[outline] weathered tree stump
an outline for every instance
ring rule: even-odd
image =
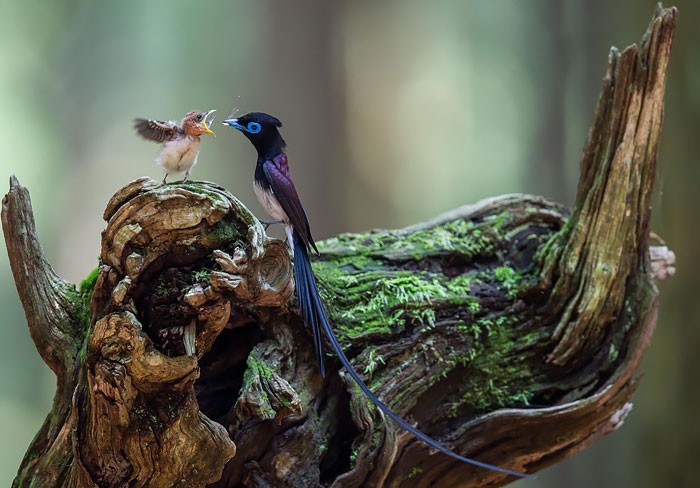
[[[3,203],[2,220],[12,269],[33,339],[42,357],[58,377],[53,408],[22,462],[13,486],[90,487],[240,486],[279,487],[500,486],[511,478],[463,464],[431,450],[382,417],[329,357],[329,376],[322,382],[316,368],[309,334],[295,308],[292,269],[285,243],[267,237],[261,224],[235,197],[216,185],[203,182],[160,186],[146,177],[126,185],[107,204],[99,268],[77,288],[55,275],[38,242],[28,193],[13,176]],[[322,293],[346,353],[374,391],[400,414],[459,453],[486,462],[533,473],[580,450],[620,426],[631,408],[630,399],[637,385],[635,373],[655,327],[658,298],[654,281],[673,274],[673,254],[664,246],[649,247],[650,204],[663,111],[664,86],[677,11],[658,9],[641,46],[612,51],[598,106],[582,159],[578,197],[573,211],[539,197],[516,195],[493,198],[408,229],[339,236],[321,243],[322,254],[314,263]]]

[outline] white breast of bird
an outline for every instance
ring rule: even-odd
[[[196,164],[200,149],[200,137],[185,136],[164,143],[156,160],[156,163],[163,167],[169,173],[180,173],[188,171]]]

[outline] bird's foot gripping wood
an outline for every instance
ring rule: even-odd
[[[119,348],[126,351],[147,351],[147,366],[138,371],[150,371],[149,385],[139,387],[165,402],[141,401],[145,412],[162,418],[166,404],[170,416],[204,419],[219,429],[224,426],[238,453],[227,463],[208,460],[225,472],[219,486],[233,486],[254,470],[249,464],[275,435],[306,419],[310,398],[317,396],[319,385],[314,367],[306,361],[304,330],[290,328],[288,308],[294,293],[291,259],[283,242],[268,238],[258,220],[229,193],[211,183],[190,183],[161,187],[148,180],[138,180],[120,190],[110,202],[104,214],[108,224],[103,236],[102,263],[93,294],[93,314],[109,313],[96,323],[95,332],[127,313],[128,325],[147,346]],[[104,349],[103,334],[94,335],[87,353]],[[123,361],[135,367],[144,362],[130,356]],[[307,478],[313,474],[301,470],[287,475]],[[305,449],[319,449],[315,444],[299,438]],[[183,394],[193,411],[180,409]],[[195,338],[188,340],[187,332],[194,323]],[[232,449],[221,449],[220,455],[232,456]],[[88,374],[94,369],[88,360]]]

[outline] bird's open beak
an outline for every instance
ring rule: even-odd
[[[222,122],[223,125],[227,125],[235,128],[239,130],[244,131],[245,127],[239,123],[237,118],[232,118],[234,119],[227,119]]]
[[[203,120],[201,124],[203,132],[206,133],[210,134],[216,138],[216,134],[210,129],[210,127],[213,122],[213,117],[212,120],[208,120],[209,116],[213,113],[217,111],[215,110],[209,110],[205,115]]]

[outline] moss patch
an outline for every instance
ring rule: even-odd
[[[443,274],[420,271],[392,270],[371,260],[365,260],[365,268],[360,272],[349,267],[328,261],[314,263],[314,269],[319,279],[322,297],[329,306],[331,317],[340,336],[351,339],[370,334],[386,334],[403,330],[408,323],[429,328],[434,327],[437,317],[437,310],[448,307],[458,307],[473,315],[479,313],[482,308],[478,298],[471,294],[471,288],[483,282],[475,273],[450,279]]]
[[[507,295],[511,298],[515,298],[518,291],[520,281],[523,277],[509,266],[501,266],[493,269],[493,275],[495,278],[506,291]]]
[[[465,388],[446,399],[442,405],[449,416],[474,415],[507,406],[515,407],[528,405],[539,391],[534,373],[542,359],[541,348],[532,342],[548,340],[541,333],[522,330],[524,317],[532,318],[534,311],[523,309],[524,303],[518,300],[535,284],[540,271],[536,266],[525,269],[516,265],[520,250],[509,236],[512,231],[513,216],[506,211],[473,221],[459,219],[412,232],[382,231],[363,234],[345,234],[321,243],[322,256],[312,263],[320,289],[339,339],[358,347],[365,341],[404,339],[417,335],[424,354],[413,352],[417,362],[425,358],[425,375],[415,378],[414,394],[423,394],[450,375],[462,375],[457,380]],[[372,390],[386,383],[386,375],[400,374],[401,358],[383,351],[384,358],[371,348],[362,355],[362,367]],[[412,400],[398,396],[393,401],[410,404]],[[431,332],[437,325],[455,330]],[[544,236],[538,246],[544,246]]]
[[[88,338],[92,327],[91,304],[92,297],[95,285],[99,276],[99,266],[92,270],[84,280],[80,283],[79,288],[75,293],[74,303],[78,308],[77,313],[76,336],[82,339],[81,348],[78,352],[78,361],[83,362],[86,360]]]
[[[491,221],[477,224],[460,218],[435,227],[407,234],[395,231],[384,231],[365,234],[345,234],[321,243],[320,249],[329,253],[313,263],[314,271],[319,281],[322,296],[329,305],[332,317],[340,336],[353,339],[363,336],[386,335],[403,330],[407,324],[432,328],[436,320],[436,310],[448,305],[463,307],[470,315],[478,314],[482,307],[478,299],[471,294],[472,287],[483,282],[491,282],[505,288],[509,297],[513,298],[517,295],[520,275],[508,266],[501,266],[492,271],[474,269],[451,278],[438,270],[411,270],[396,267],[396,260],[423,260],[427,257],[446,254],[457,257],[464,263],[477,259],[488,260],[497,258],[502,239],[500,227],[494,227]],[[502,226],[507,219],[505,215],[496,219]]]
[[[264,361],[249,355],[246,363],[247,367],[246,371],[244,374],[244,385],[249,383],[250,380],[257,376],[265,380],[270,380],[275,373],[275,371]]]
[[[511,316],[501,316],[496,318],[482,318],[468,328],[468,333],[482,336],[478,341],[474,341],[475,346],[459,359],[465,367],[461,383],[465,385],[465,390],[462,395],[448,403],[448,416],[455,417],[466,411],[480,413],[491,411],[504,407],[523,407],[528,405],[534,396],[532,389],[533,375],[530,364],[531,358],[525,356],[519,352],[525,350],[533,351],[527,347],[543,339],[541,330],[524,334],[516,328],[518,318]]]
[[[211,248],[220,247],[234,240],[242,238],[236,227],[232,223],[225,220],[222,220],[202,234],[201,240],[204,245]]]
[[[196,283],[208,283],[211,275],[211,269],[205,268],[203,268],[198,270],[193,273],[193,281]]]
[[[478,255],[492,255],[498,247],[503,238],[498,227],[482,224],[478,225],[473,222],[462,219],[457,219],[438,226],[409,233],[405,233],[398,231],[382,231],[364,234],[342,234],[334,238],[319,243],[319,249],[323,252],[339,250],[344,253],[351,253],[355,256],[382,256],[388,259],[406,259],[421,260],[427,256],[451,253],[459,254],[468,259],[473,258]]]
[[[423,469],[419,467],[413,467],[406,477],[406,479],[411,479],[423,472]]]
[[[257,410],[257,414],[263,419],[274,419],[277,413],[272,406],[268,393],[264,387],[263,383],[271,379],[275,373],[273,369],[262,360],[249,355],[246,363],[247,367],[243,377],[243,384],[239,395],[239,399],[246,395],[254,397]]]

